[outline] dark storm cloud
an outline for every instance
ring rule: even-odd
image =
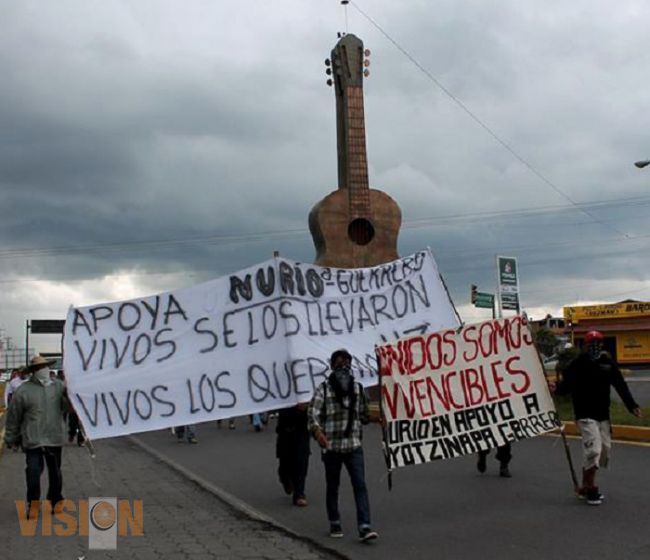
[[[21,316],[21,278],[46,278],[55,283],[42,290],[69,289],[78,280],[95,280],[108,297],[119,297],[107,275],[129,270],[141,290],[161,290],[189,284],[266,259],[275,248],[295,259],[310,260],[314,253],[305,222],[311,206],[336,187],[336,155],[333,92],[325,86],[324,64],[343,21],[338,6],[286,1],[279,7],[251,0],[234,4],[195,3],[180,10],[173,3],[118,2],[91,9],[81,2],[63,2],[57,9],[38,3],[3,3],[4,32],[0,42],[0,196],[2,249],[63,248],[13,259],[0,252],[5,291],[0,325]],[[399,249],[403,254],[431,245],[457,304],[465,307],[470,282],[489,290],[495,283],[494,254],[519,256],[525,306],[552,311],[577,299],[646,298],[648,232],[645,215],[650,177],[630,166],[632,161],[650,156],[650,132],[642,119],[647,112],[648,10],[642,2],[526,5],[520,2],[357,2],[495,133],[558,188],[550,187],[482,128],[351,7],[349,11],[350,30],[359,34],[371,50],[371,76],[366,82],[366,118],[371,185],[391,194],[403,208],[404,223]],[[632,202],[577,208],[571,203],[633,198]],[[103,299],[101,289],[84,286],[79,297]],[[70,299],[49,305],[50,313],[62,314]],[[65,290],[57,298],[76,297]]]

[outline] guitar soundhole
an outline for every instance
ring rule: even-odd
[[[371,242],[375,234],[374,228],[371,223],[371,222],[363,218],[357,218],[350,223],[348,227],[348,238],[354,243],[361,246],[366,245]]]

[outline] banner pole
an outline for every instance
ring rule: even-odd
[[[68,403],[69,408],[77,415],[78,421],[78,427],[84,439],[84,441],[90,455],[91,459],[95,459],[96,455],[96,452],[91,440],[87,435],[79,414],[74,406],[72,399],[69,397],[67,389],[67,383],[64,376],[64,385],[65,397]],[[65,327],[61,339],[61,357],[63,370],[65,375],[64,358],[65,354],[64,350],[65,334]]]
[[[379,379],[379,406],[380,424],[382,432],[382,449],[388,473],[387,482],[389,491],[392,491],[392,471],[390,459],[390,454],[388,453],[388,449],[386,433],[386,420],[384,415],[382,389],[383,384],[381,371],[382,369],[381,357],[377,346],[375,346],[375,353],[377,361],[378,370],[377,371]]]
[[[450,295],[450,293],[444,279],[440,273],[438,273],[439,278],[444,288],[450,303],[451,303],[452,307],[457,318],[459,323],[458,327],[459,329],[463,327],[464,323],[456,308],[456,307]]]
[[[560,434],[562,439],[571,475],[574,486],[574,493],[578,494],[580,487],[575,470],[570,450],[567,439],[565,433],[565,427],[563,424],[559,429]]]

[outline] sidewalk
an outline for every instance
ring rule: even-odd
[[[0,526],[2,557],[14,559],[49,558],[56,559],[135,558],[142,560],[163,558],[197,560],[216,558],[223,560],[283,559],[308,560],[339,558],[267,524],[247,518],[142,450],[125,438],[96,442],[97,459],[91,460],[87,449],[67,444],[63,450],[63,464],[64,496],[74,501],[91,497],[115,497],[119,499],[142,500],[144,512],[144,536],[117,537],[117,551],[88,550],[88,536],[41,536],[41,519],[36,537],[21,536],[14,500],[25,499],[24,454],[5,449],[0,459]],[[48,490],[44,473],[42,488],[44,494]]]

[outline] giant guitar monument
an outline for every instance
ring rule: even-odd
[[[335,88],[337,122],[338,189],[328,195],[313,207],[309,216],[309,226],[316,250],[316,265],[343,268],[356,268],[374,266],[400,258],[397,252],[397,239],[401,222],[401,211],[396,202],[387,194],[369,187],[366,148],[363,92],[364,66],[368,65],[367,57],[370,51],[364,51],[363,42],[353,34],[346,34],[337,43],[331,53],[331,59],[326,61],[327,69],[334,79],[327,82]]]

